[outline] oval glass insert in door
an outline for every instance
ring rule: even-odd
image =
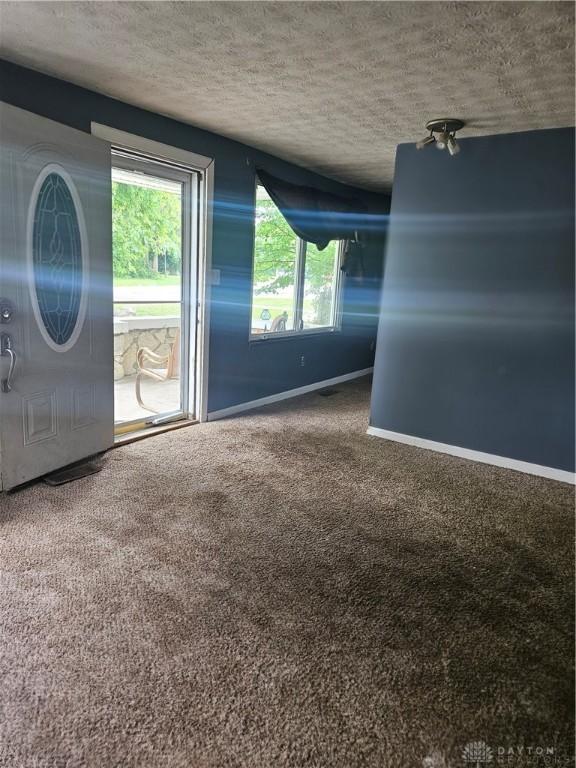
[[[46,342],[55,349],[64,351],[72,346],[78,335],[83,321],[84,307],[84,252],[83,223],[77,194],[70,178],[66,179],[62,172],[53,167],[44,169],[36,183],[37,194],[32,196],[33,210],[33,221],[31,251],[31,261],[34,310],[39,327]]]

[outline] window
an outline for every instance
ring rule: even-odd
[[[319,251],[315,245],[302,240],[296,236],[264,188],[258,183],[256,190],[255,234],[251,326],[251,337],[262,339],[278,334],[289,334],[335,330],[339,325],[341,241],[331,241],[323,251]]]

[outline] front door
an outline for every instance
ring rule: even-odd
[[[4,490],[107,449],[113,444],[113,363],[110,145],[100,139],[8,105],[0,103],[0,223],[0,472]]]

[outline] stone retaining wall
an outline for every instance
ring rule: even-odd
[[[156,354],[163,355],[168,354],[170,346],[175,340],[177,331],[180,325],[180,317],[121,317],[114,319],[114,379],[118,380],[137,373],[136,355],[139,348],[146,347]]]

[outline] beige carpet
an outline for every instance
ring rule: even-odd
[[[567,485],[367,437],[369,382],[363,379],[326,398],[312,394],[238,417],[176,431],[109,452],[102,473],[56,489],[40,484],[1,498],[0,533],[0,767],[21,768],[261,768],[312,766],[322,768],[463,766],[463,746],[482,739],[493,750],[526,747],[554,749],[555,765],[571,765],[573,490]],[[506,765],[552,765],[525,755]]]

